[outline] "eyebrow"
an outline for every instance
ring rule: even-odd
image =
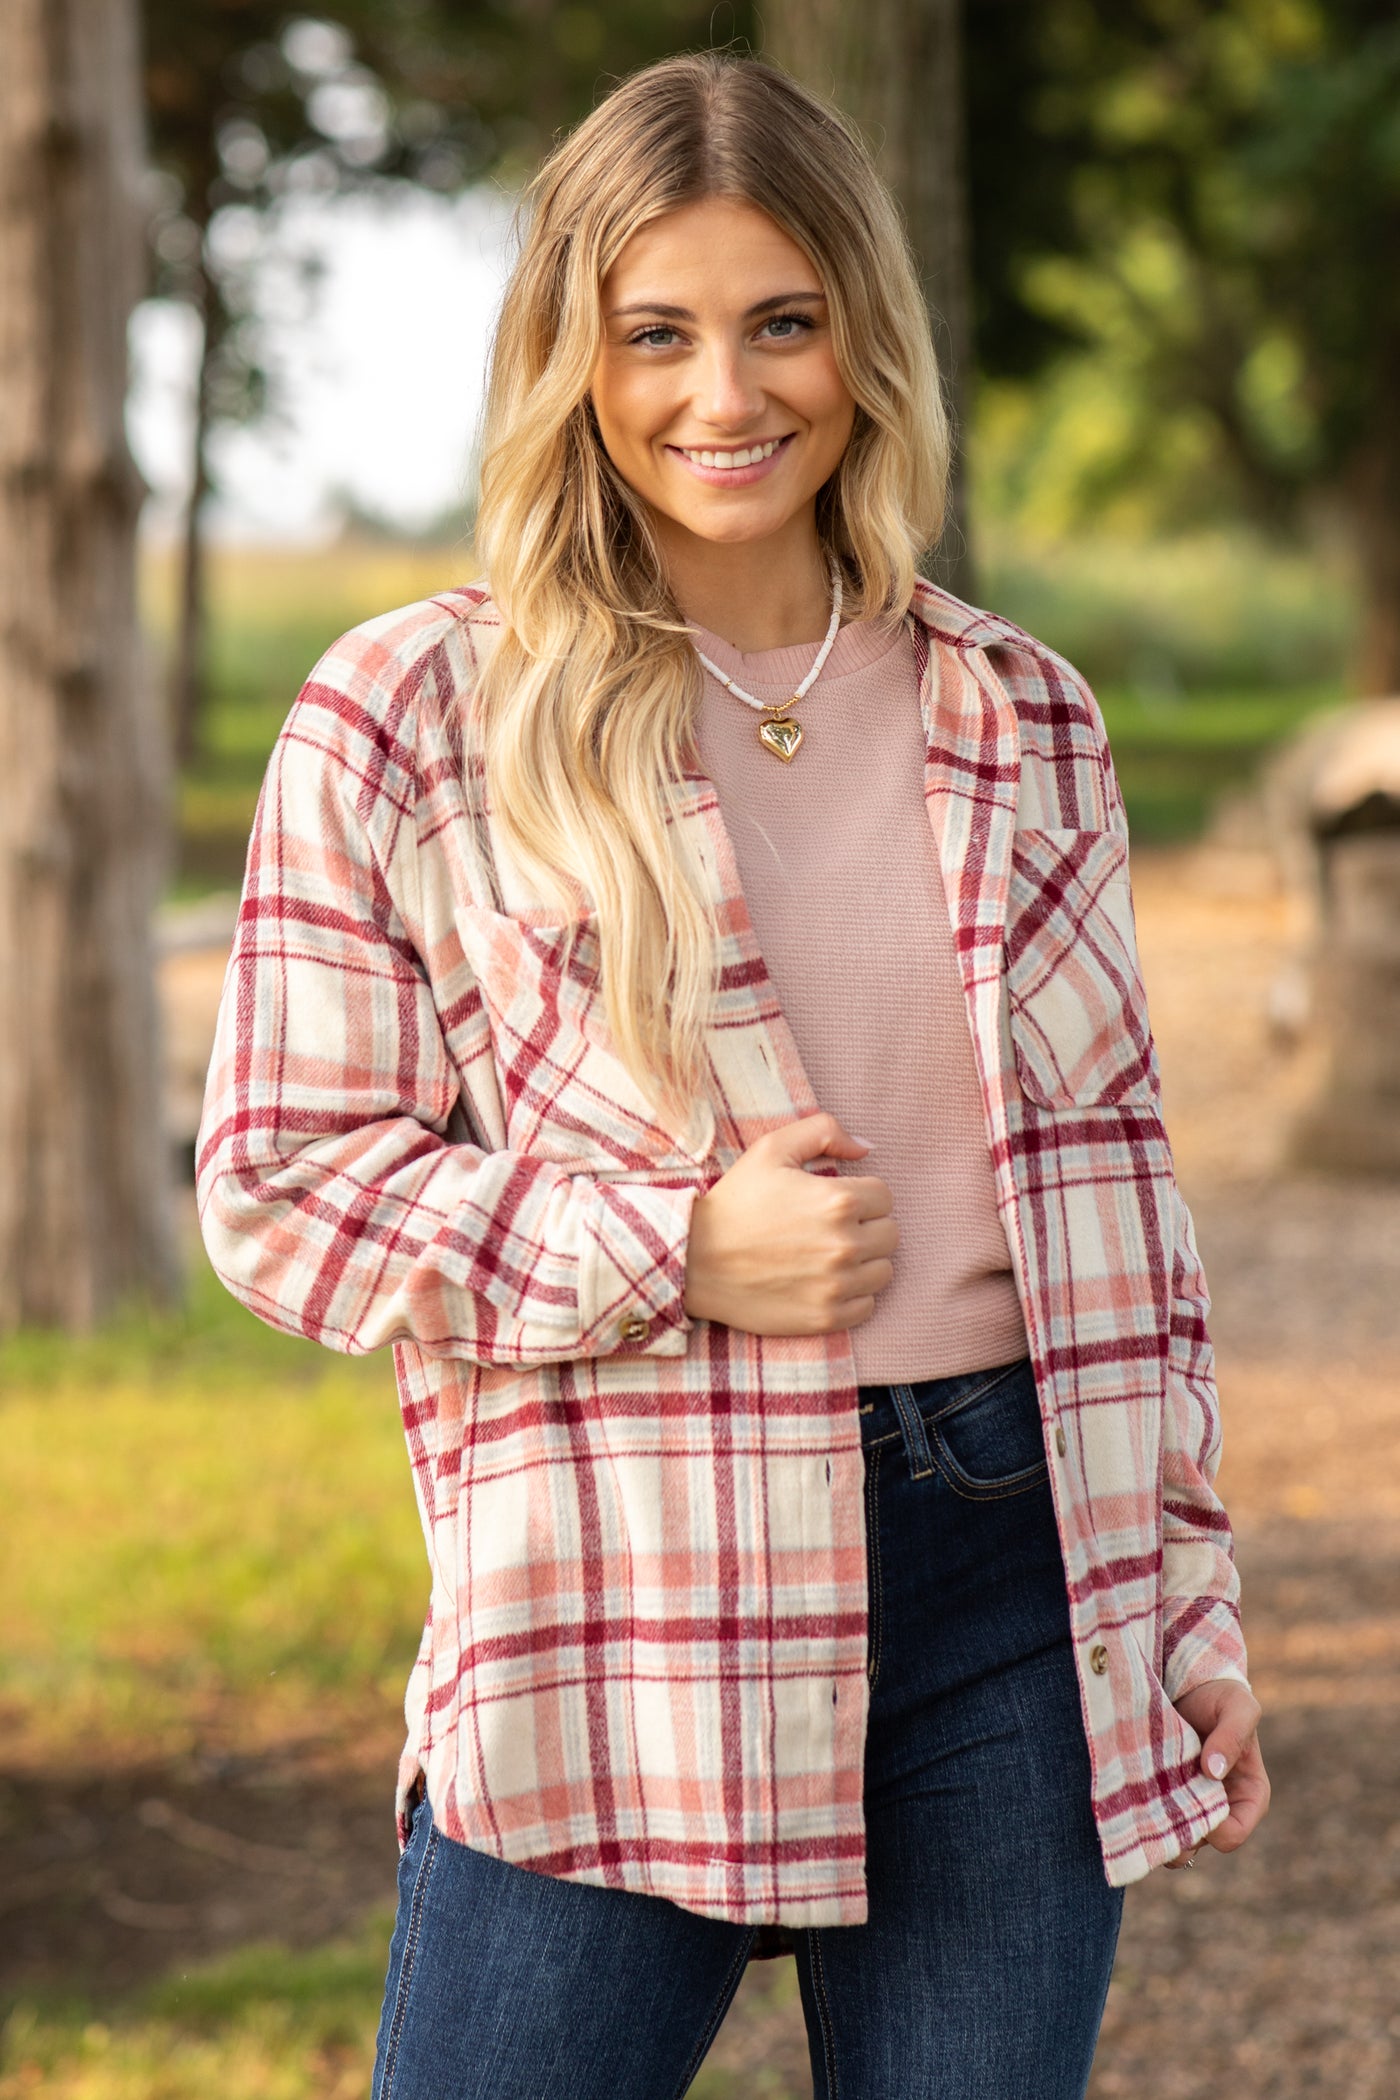
[[[691,310],[658,302],[643,302],[625,307],[613,309],[606,318],[613,319],[642,314],[654,314],[670,319],[692,321],[697,318]],[[747,309],[741,318],[753,318],[776,308],[801,301],[813,302],[822,300],[826,297],[823,291],[807,289],[779,294],[763,299]]]

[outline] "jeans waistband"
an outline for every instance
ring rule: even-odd
[[[920,1478],[933,1470],[933,1460],[924,1421],[954,1402],[968,1398],[984,1385],[1029,1362],[1024,1355],[1010,1363],[976,1371],[906,1383],[880,1383],[860,1385],[857,1390],[863,1447],[867,1447],[898,1429],[912,1475]]]

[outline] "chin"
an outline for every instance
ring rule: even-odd
[[[678,521],[696,538],[715,544],[729,544],[738,545],[750,542],[758,543],[769,539],[787,521],[766,519],[748,521],[737,519],[728,521],[683,519]]]

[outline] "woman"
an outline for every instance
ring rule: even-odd
[[[391,1342],[433,1579],[400,1776],[401,1892],[374,2077],[378,2100],[679,2095],[693,2078],[751,1953],[795,1949],[819,2094],[1067,2097],[1085,2090],[1127,1881],[1244,1839],[1266,1807],[1227,1522],[1212,1487],[1219,1441],[1203,1281],[1172,1171],[1133,940],[1123,812],[1095,702],[1070,667],[1024,633],[919,579],[914,559],[940,528],[948,441],[920,292],[894,208],[857,139],[831,112],[763,63],[709,55],[674,59],[625,80],[542,169],[494,344],[479,534],[489,581],[368,622],[331,648],[292,709],[263,788],[201,1137],[200,1204],[208,1250],[225,1283],[266,1320],[353,1353]]]

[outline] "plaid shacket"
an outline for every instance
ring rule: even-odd
[[[408,1691],[399,1824],[420,1768],[445,1835],[552,1876],[658,1894],[702,1915],[795,1927],[857,1923],[867,1916],[862,1781],[868,1705],[864,1470],[849,1333],[769,1339],[687,1316],[682,1300],[691,1205],[760,1136],[819,1108],[759,952],[712,781],[690,771],[676,796],[713,901],[724,970],[708,1036],[712,1088],[687,1127],[658,1119],[615,1056],[601,1011],[596,920],[563,925],[528,890],[497,837],[469,724],[472,683],[498,617],[485,590],[464,587],[364,623],[317,664],[277,741],[260,798],[198,1143],[198,1197],[207,1251],[224,1283],[266,1322],[353,1354],[391,1344],[431,1573],[431,1607]],[[961,966],[990,1149],[1039,1389],[1107,1881],[1126,1884],[1190,1847],[1227,1814],[1223,1788],[1198,1770],[1199,1740],[1171,1702],[1209,1677],[1246,1679],[1231,1531],[1213,1488],[1220,1436],[1203,1277],[1174,1176],[1134,939],[1124,814],[1097,705],[1072,667],[1029,635],[920,581],[910,607],[926,745],[924,788]]]

